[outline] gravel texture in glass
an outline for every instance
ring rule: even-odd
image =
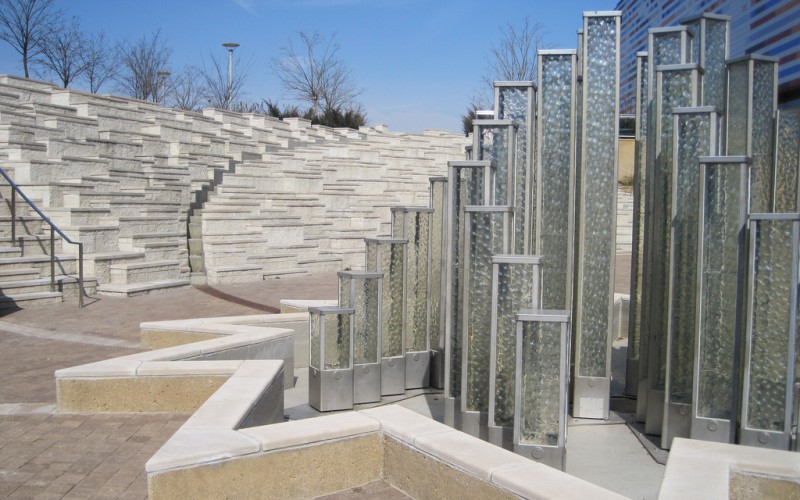
[[[633,188],[634,208],[632,226],[633,237],[632,242],[631,268],[632,272],[631,289],[629,308],[629,323],[628,336],[629,340],[628,353],[628,359],[636,360],[640,358],[641,346],[642,295],[644,264],[644,254],[646,227],[645,221],[646,211],[646,151],[647,143],[646,139],[647,127],[647,81],[647,57],[639,56],[637,60],[637,95],[638,109],[635,151],[634,180]]]
[[[750,370],[749,379],[745,380],[749,387],[748,411],[746,418],[748,428],[782,432],[786,429],[785,413],[788,366],[787,350],[789,345],[790,325],[790,301],[793,278],[791,274],[793,221],[758,221],[756,229],[753,295],[751,304],[752,318],[750,338],[750,358],[747,362]]]
[[[568,273],[573,253],[569,243],[570,217],[570,180],[573,157],[571,138],[574,132],[573,101],[573,77],[574,55],[542,55],[542,61],[540,88],[542,105],[539,111],[539,122],[541,142],[540,160],[538,164],[537,180],[541,194],[539,218],[537,226],[536,253],[542,256],[543,281],[542,296],[542,307],[546,309],[565,309],[570,305],[571,277]]]
[[[775,80],[775,69],[776,63],[763,61],[755,61],[753,67],[753,82],[752,97],[753,101],[751,151],[749,155],[751,159],[751,209],[753,213],[768,212],[772,210],[772,194],[774,170],[773,154],[774,150],[774,133],[775,95],[777,84]]]
[[[673,221],[671,281],[669,291],[671,304],[669,361],[670,365],[669,402],[691,404],[692,400],[696,319],[698,243],[697,239],[700,196],[698,157],[713,155],[712,119],[716,121],[716,115],[708,113],[688,113],[678,115],[677,148],[675,154],[674,191],[675,203],[672,208]]]
[[[509,205],[511,201],[509,197],[513,186],[509,186],[509,176],[513,174],[513,165],[509,165],[509,152],[510,136],[514,127],[504,126],[481,126],[479,130],[480,134],[480,145],[479,160],[490,160],[495,167],[494,188],[494,202],[498,205]]]
[[[520,439],[520,444],[558,446],[560,400],[561,324],[548,322],[524,322],[522,329],[522,367]]]
[[[428,263],[430,232],[430,212],[413,212],[407,212],[406,223],[407,254],[406,272],[406,351],[424,351],[428,349],[428,293],[429,267]]]
[[[734,367],[735,318],[737,314],[738,274],[742,264],[740,256],[740,238],[744,230],[740,214],[739,200],[742,193],[740,184],[741,170],[738,165],[722,164],[709,164],[705,167],[706,175],[703,215],[703,246],[701,278],[702,291],[700,313],[700,334],[697,354],[699,365],[697,384],[698,388],[696,414],[701,417],[731,419],[733,415],[732,398]]]
[[[353,331],[354,339],[354,364],[374,363],[378,362],[377,342],[378,338],[379,288],[379,278],[354,278],[353,283],[355,290],[354,302],[349,306],[355,308]]]
[[[434,210],[431,219],[431,235],[430,250],[431,254],[430,269],[431,282],[430,287],[430,336],[431,348],[439,350],[443,349],[442,320],[443,250],[443,235],[445,190],[446,182],[433,182],[431,186],[431,203]]]
[[[465,359],[465,407],[467,411],[488,411],[488,401],[491,330],[491,308],[492,256],[504,253],[504,212],[473,212],[467,215],[470,221],[469,272],[466,294],[468,302],[468,313],[464,327],[467,338],[467,349]]]
[[[703,106],[715,106],[723,113],[725,108],[725,99],[727,70],[726,63],[728,32],[729,25],[728,21],[706,19],[704,32],[703,77]]]
[[[320,331],[321,315],[317,313],[311,313],[309,317],[309,327],[310,339],[309,343],[310,359],[310,366],[318,369],[322,369],[320,362]]]
[[[534,264],[522,264],[498,263],[497,283],[496,312],[497,317],[496,334],[496,362],[495,383],[494,422],[496,426],[513,427],[516,366],[516,323],[515,316],[520,310],[535,308],[535,299],[533,295]]]
[[[798,212],[798,187],[800,180],[798,176],[798,170],[800,166],[800,109],[779,111],[777,125],[777,136],[775,172],[774,200],[775,212],[784,213]]]
[[[535,200],[526,200],[526,185],[529,181],[531,173],[527,171],[528,160],[527,153],[529,140],[528,135],[529,114],[532,104],[528,97],[528,87],[500,87],[498,116],[502,119],[514,120],[520,124],[516,134],[516,152],[514,162],[514,191],[513,195],[514,217],[514,252],[521,255],[524,251],[525,245],[524,239],[526,226],[532,230],[532,222],[535,218]],[[535,196],[535,191],[531,191],[531,197]]]
[[[608,373],[606,359],[611,323],[610,299],[614,289],[612,280],[615,249],[615,228],[616,224],[615,199],[617,186],[616,167],[618,68],[618,45],[617,41],[618,17],[591,17],[587,19],[586,42],[586,73],[584,77],[585,106],[584,110],[582,192],[581,212],[582,216],[579,266],[581,266],[576,337],[579,344],[579,365],[576,369],[576,376],[606,377]]]
[[[350,314],[326,314],[321,316],[324,323],[325,361],[325,370],[346,369],[350,367],[350,323],[351,319]]]

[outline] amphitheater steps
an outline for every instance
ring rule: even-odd
[[[98,286],[97,291],[98,295],[122,297],[131,297],[159,293],[179,289],[189,288],[191,285],[190,279],[166,279],[162,280],[154,281],[144,283],[124,284],[113,284],[109,283]]]

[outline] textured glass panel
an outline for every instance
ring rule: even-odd
[[[325,370],[338,369],[346,369],[350,367],[350,326],[351,314],[325,314],[321,316],[324,324],[323,340],[325,344]]]
[[[451,350],[450,355],[449,394],[453,397],[460,397],[461,387],[461,346],[463,315],[464,270],[463,268],[464,226],[465,222],[464,207],[470,205],[484,205],[484,168],[465,168],[455,168],[449,182],[453,183],[452,191],[454,194],[449,207],[451,235],[450,233],[451,249],[450,264],[452,268],[452,278],[450,304],[450,340]]]
[[[353,328],[354,332],[354,364],[378,363],[377,341],[378,337],[379,278],[354,278],[353,283],[355,290],[354,302],[350,307],[355,307],[354,322]]]
[[[800,110],[781,110],[778,115],[777,134],[775,185],[775,192],[774,196],[775,212],[789,213],[798,211],[798,170],[800,166]]]
[[[467,335],[466,372],[466,396],[465,406],[467,411],[488,411],[488,400],[491,328],[491,302],[492,256],[503,253],[504,225],[505,212],[472,212],[467,215],[470,223],[469,271],[469,280],[467,284],[468,316],[464,331]]]
[[[617,188],[616,167],[618,68],[618,46],[617,41],[619,17],[588,17],[586,21],[586,72],[584,79],[585,102],[583,130],[582,213],[580,251],[580,274],[577,327],[580,360],[576,375],[603,377],[607,376],[606,356],[611,325],[610,310],[610,298],[614,288],[612,282],[616,217],[614,202]]]
[[[524,237],[526,225],[531,232],[532,224],[536,217],[535,208],[535,200],[526,200],[526,187],[529,178],[527,153],[528,141],[529,115],[532,105],[528,97],[530,87],[508,87],[504,86],[499,88],[499,99],[498,118],[503,119],[514,120],[519,123],[516,140],[516,153],[514,159],[515,166],[514,183],[514,225],[515,253],[522,254],[525,247]],[[529,194],[535,198],[535,190]]]
[[[392,210],[391,214],[392,218],[391,223],[391,237],[400,239],[405,238],[405,223],[407,215],[404,210]]]
[[[495,169],[494,202],[498,205],[510,205],[509,194],[512,188],[509,184],[509,177],[513,172],[513,165],[509,165],[509,146],[514,127],[505,126],[480,126],[479,160],[490,160]]]
[[[340,306],[349,308],[354,307],[351,296],[351,276],[347,275],[340,275],[339,278],[339,293],[338,297]]]
[[[378,272],[378,243],[374,241],[366,241],[365,246],[365,270],[369,272]]]
[[[690,63],[701,63],[701,38],[702,40],[701,31],[701,21],[697,19],[691,22],[683,24],[690,29],[694,36],[689,37],[690,51]]]
[[[406,351],[424,351],[428,349],[428,282],[429,274],[428,257],[430,233],[430,212],[419,212],[413,211],[407,213],[405,234],[407,235],[406,300]]]
[[[405,243],[383,243],[378,246],[380,266],[377,271],[383,273],[382,319],[381,323],[382,345],[382,357],[394,357],[403,355],[402,339],[403,331],[403,297],[404,283],[403,264],[405,256]]]
[[[749,113],[748,106],[748,99],[750,94],[749,75],[749,65],[747,61],[742,61],[728,65],[728,90],[727,139],[726,146],[728,155],[748,155],[747,122]]]
[[[520,443],[551,446],[558,446],[560,401],[561,323],[545,322],[522,322],[522,368]]]
[[[518,264],[500,263],[494,265],[498,268],[497,299],[496,313],[497,317],[496,346],[495,399],[494,425],[508,427],[513,427],[516,363],[516,326],[515,315],[521,310],[535,307],[533,291],[534,270],[536,266],[532,264]]]
[[[776,63],[760,61],[754,61],[754,67],[752,97],[753,101],[751,150],[749,155],[751,159],[751,209],[753,213],[762,212],[768,212],[772,210],[772,186],[774,171],[773,155],[774,137],[775,94],[777,85],[775,69]]]
[[[671,281],[669,290],[671,305],[670,330],[671,347],[669,353],[670,373],[669,402],[691,404],[692,400],[696,320],[698,244],[697,240],[699,205],[699,179],[698,156],[710,156],[713,140],[711,119],[716,120],[716,115],[707,113],[678,114],[678,147],[675,153],[674,191],[675,204],[672,208],[673,220]]]
[[[541,55],[541,70],[539,123],[541,140],[537,176],[541,196],[536,241],[536,253],[542,256],[542,266],[543,270],[542,307],[546,309],[566,309],[570,302],[571,278],[568,274],[573,251],[569,244],[570,218],[570,181],[573,158],[572,136],[574,132],[573,101],[573,75],[574,55],[554,55]]]
[[[631,268],[632,276],[629,308],[628,351],[628,358],[634,360],[639,359],[643,347],[641,337],[642,313],[642,297],[644,264],[645,260],[644,253],[646,229],[645,219],[646,215],[646,183],[647,179],[646,164],[647,133],[648,73],[647,56],[638,56],[637,61],[637,112],[636,121],[637,125],[635,151],[634,180],[633,190],[634,204],[632,227],[632,257]]]
[[[681,45],[681,41],[684,36],[681,31],[672,32],[654,33],[652,37],[653,46],[651,48],[650,53],[653,59],[652,63],[654,68],[660,65],[675,64],[680,64],[686,62],[682,56]]]
[[[443,281],[442,277],[443,271],[442,265],[443,247],[444,199],[445,182],[432,182],[431,187],[431,203],[434,210],[431,220],[431,238],[430,249],[431,255],[430,274],[431,278],[430,293],[430,336],[431,348],[438,349],[443,346],[441,331],[442,327],[442,287]]]
[[[657,152],[656,170],[653,175],[654,191],[652,257],[651,287],[652,299],[650,306],[650,333],[648,344],[651,354],[648,365],[649,372],[648,378],[651,389],[663,390],[665,381],[665,371],[669,289],[671,236],[673,145],[673,119],[672,110],[676,107],[685,107],[693,105],[693,70],[669,70],[660,72],[660,87],[657,95],[660,100],[658,121]]]
[[[320,363],[320,320],[321,322],[320,314],[316,313],[311,313],[309,317],[310,325],[309,323],[310,339],[309,343],[310,359],[310,366],[317,368],[321,368]]]
[[[733,415],[732,391],[734,386],[735,332],[737,305],[740,238],[743,227],[740,212],[741,170],[739,165],[723,165],[706,165],[705,200],[703,226],[703,248],[701,277],[703,294],[701,298],[698,388],[696,414],[701,417],[731,419]]]
[[[780,220],[768,221],[759,221],[756,227],[755,256],[751,310],[752,315],[749,368],[751,377],[744,382],[749,385],[748,413],[746,417],[748,428],[783,432],[785,429],[786,393],[788,369],[786,352],[790,341],[790,318],[793,277],[792,272],[792,242],[793,222]]]
[[[727,21],[720,20],[704,19],[705,28],[703,34],[704,35],[703,74],[703,106],[716,106],[721,112],[725,110],[726,63],[728,30],[729,25]]]

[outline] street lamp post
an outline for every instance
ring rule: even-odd
[[[227,101],[227,107],[230,111],[232,104],[232,93],[233,61],[233,50],[240,45],[237,43],[228,42],[223,44],[223,47],[227,48],[229,52],[229,65],[228,78]]]
[[[167,71],[161,71],[157,73],[157,74],[160,80],[162,91],[161,99],[165,100],[164,101],[164,105],[165,107],[166,87],[166,80],[171,74],[171,72]]]

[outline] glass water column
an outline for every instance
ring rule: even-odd
[[[695,64],[657,66],[656,71],[655,113],[657,117],[653,130],[655,137],[655,159],[651,179],[653,200],[652,204],[653,216],[652,220],[653,228],[651,241],[652,247],[649,280],[645,289],[651,293],[648,314],[648,371],[647,380],[648,388],[645,427],[648,434],[660,435],[662,431],[665,393],[669,322],[670,275],[672,242],[673,179],[675,135],[673,110],[680,107],[695,107],[699,96],[699,66]]]
[[[461,374],[464,280],[463,254],[464,250],[465,226],[464,207],[468,205],[490,205],[493,199],[493,166],[491,161],[469,161],[448,161],[446,241],[445,324],[444,401],[444,423],[453,427],[460,428],[460,414]]]
[[[668,450],[674,437],[689,437],[690,431],[694,365],[694,349],[696,333],[697,299],[698,236],[700,205],[700,172],[697,166],[699,157],[717,154],[718,116],[716,108],[711,107],[673,108],[674,145],[673,150],[670,255],[665,370],[665,413],[663,417],[661,447]]]
[[[527,310],[516,315],[516,371],[514,417],[514,452],[561,470],[565,469],[567,420],[567,392],[569,372],[570,326],[570,311],[546,310]]]
[[[309,308],[309,332],[310,336],[309,347],[309,405],[319,411],[349,410],[353,408],[353,339],[351,327],[351,320],[355,309],[334,306]]]
[[[430,335],[431,357],[430,367],[431,373],[430,385],[440,389],[444,389],[444,360],[445,348],[444,343],[445,305],[445,253],[447,209],[447,177],[432,177],[430,181],[431,206],[433,210],[431,217],[430,266]]]
[[[366,271],[382,274],[382,280],[380,322],[381,340],[381,395],[403,394],[405,389],[405,262],[406,240],[389,238],[366,238]]]
[[[499,81],[494,83],[495,99],[495,114],[498,119],[515,121],[518,125],[516,143],[514,186],[514,197],[506,203],[514,207],[514,233],[522,236],[522,243],[516,250],[516,254],[531,254],[534,219],[534,200],[535,192],[532,181],[535,139],[536,111],[536,84],[531,81],[519,81],[511,82]]]
[[[670,141],[666,146],[668,154],[671,150],[671,134],[661,135],[661,129],[665,126],[671,128],[671,105],[668,101],[664,115],[659,110],[663,108],[663,99],[659,88],[657,66],[683,64],[689,60],[691,32],[686,26],[666,28],[653,28],[648,31],[648,51],[646,74],[646,105],[647,134],[645,158],[644,234],[643,238],[642,289],[640,313],[640,343],[648,348],[640,350],[639,382],[637,389],[637,420],[654,422],[649,432],[658,433],[661,428],[661,407],[663,403],[663,392],[658,394],[659,408],[655,415],[648,415],[649,397],[650,352],[654,349],[664,349],[660,342],[661,336],[655,333],[654,321],[660,308],[660,295],[654,292],[655,283],[662,280],[662,264],[666,258],[664,248],[657,243],[659,232],[656,228],[664,225],[665,212],[655,210],[657,181],[656,175],[662,139]],[[675,103],[686,107],[691,103]]]
[[[543,282],[541,307],[551,309],[571,309],[574,256],[574,217],[575,175],[576,85],[575,76],[576,50],[538,50],[538,77],[540,84],[538,99],[539,124],[537,132],[536,179],[535,253],[542,257]]]
[[[462,431],[486,439],[488,435],[489,380],[491,341],[491,327],[492,259],[494,255],[508,254],[511,246],[510,242],[513,225],[513,208],[508,206],[466,206],[465,212],[464,278],[465,288],[463,298],[463,320],[461,395]]]
[[[625,393],[631,396],[637,396],[640,382],[640,367],[647,369],[642,362],[641,352],[646,352],[646,337],[641,336],[642,326],[641,320],[643,275],[644,270],[645,198],[647,176],[645,167],[646,163],[647,131],[647,52],[638,52],[636,59],[637,68],[636,85],[635,144],[633,195],[631,274],[626,375]]]
[[[615,243],[618,145],[620,11],[584,13],[583,107],[581,149],[580,189],[577,281],[575,305],[575,335],[576,343],[573,417],[607,419],[609,415]]]
[[[750,231],[746,331],[742,399],[739,438],[741,444],[788,451],[791,441],[792,408],[797,333],[798,265],[800,234],[800,214],[754,214],[750,214]]]
[[[495,255],[492,259],[492,274],[489,385],[488,425],[489,441],[494,444],[509,449],[513,449],[513,435],[516,362],[516,314],[521,310],[534,309],[540,307],[540,292],[541,258],[537,256],[505,255]]]
[[[751,211],[755,213],[768,212],[772,209],[772,193],[774,173],[773,153],[774,143],[774,122],[777,100],[778,64],[775,58],[753,55],[748,55],[728,62],[728,90],[726,155],[745,155],[751,158],[750,181]]]
[[[800,109],[777,110],[776,122],[775,173],[773,200],[773,212],[800,212],[800,205],[797,200],[800,195],[800,134]]]
[[[404,318],[405,330],[405,351],[406,389],[428,387],[430,383],[429,292],[431,276],[429,272],[430,262],[431,216],[433,208],[404,207],[393,210],[393,237],[406,239],[406,259],[405,314]]]
[[[354,310],[352,321],[353,349],[353,383],[354,387],[353,404],[380,402],[381,394],[380,373],[381,369],[380,360],[381,356],[380,311],[381,282],[382,274],[359,271],[339,271],[339,305]]]
[[[702,105],[716,107],[722,116],[725,110],[727,74],[726,62],[729,58],[730,16],[706,13],[683,20],[680,22],[688,27],[695,36],[691,39],[691,62],[700,64],[703,71]]]
[[[743,156],[699,157],[700,212],[698,238],[699,259],[697,269],[697,333],[695,345],[692,414],[690,438],[727,443],[735,443],[736,415],[738,406],[740,353],[742,334],[746,262],[745,256],[746,228],[748,209],[749,159]]]

